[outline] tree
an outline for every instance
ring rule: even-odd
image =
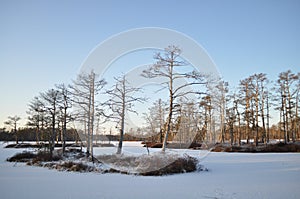
[[[296,103],[294,98],[297,93],[297,88],[298,87],[294,88],[294,83],[297,83],[297,80],[299,80],[299,76],[293,73],[289,70],[288,71],[280,73],[277,81],[278,93],[280,93],[281,102],[281,106],[280,110],[281,116],[283,123],[282,122],[284,133],[284,137],[285,143],[289,142],[290,140],[290,136],[292,136],[292,140],[295,141],[295,132],[291,125],[295,114],[292,110],[296,107],[294,106]],[[289,134],[292,133],[292,135]]]
[[[298,80],[295,94],[296,96],[295,111],[295,117],[294,121],[295,133],[294,132],[295,137],[299,137],[298,138],[300,137],[299,134],[299,114],[298,116],[299,112],[299,105],[300,97],[299,99],[300,85],[300,73],[296,74],[298,75]]]
[[[70,121],[72,121],[72,119],[69,113],[68,114],[68,109],[70,109],[72,107],[70,95],[70,92],[68,88],[65,84],[58,84],[60,85],[56,85],[56,87],[59,92],[60,98],[61,100],[59,104],[59,107],[61,115],[60,120],[61,118],[62,125],[61,138],[63,153],[65,152],[65,145],[66,141],[65,139],[67,128],[67,123]]]
[[[97,80],[97,76],[92,70],[89,74],[83,73],[78,75],[77,79],[73,83],[70,87],[70,91],[72,95],[73,102],[78,112],[74,114],[77,121],[83,124],[85,131],[87,135],[87,156],[91,156],[93,160],[93,138],[94,128],[95,124],[94,123],[96,112],[97,104],[95,100],[95,96],[101,91],[106,84],[106,81],[103,79]]]
[[[252,81],[253,89],[254,89],[253,96],[255,103],[255,125],[254,123],[252,124],[256,126],[255,127],[256,134],[255,139],[256,146],[258,146],[259,134],[259,116],[261,116],[262,123],[263,129],[262,139],[265,140],[266,135],[265,118],[264,110],[265,108],[265,83],[267,81],[266,74],[260,73],[259,74],[255,74],[249,77]]]
[[[231,147],[233,145],[234,141],[234,124],[236,120],[236,117],[234,107],[230,107],[226,108],[226,122],[229,127],[230,143]]]
[[[7,121],[3,123],[5,123],[7,125],[11,126],[13,128],[14,132],[15,140],[16,140],[16,144],[18,144],[18,140],[17,125],[19,120],[20,120],[22,119],[18,116],[16,115],[14,116],[9,116]]]
[[[202,118],[202,122],[200,123],[203,123],[202,128],[202,136],[201,134],[202,139],[201,141],[207,140],[205,141],[208,142],[209,142],[213,140],[213,136],[215,140],[215,136],[212,135],[212,108],[213,110],[212,103],[212,99],[211,95],[205,95],[201,100],[199,104],[200,114],[201,112]]]
[[[180,59],[181,49],[178,47],[173,45],[166,48],[165,47],[164,54],[158,53],[155,54],[154,58],[156,61],[156,63],[152,65],[147,69],[143,71],[141,75],[146,78],[153,78],[162,77],[167,80],[162,84],[168,89],[169,95],[169,105],[167,122],[167,126],[163,143],[162,151],[165,151],[168,139],[168,136],[172,130],[173,122],[173,115],[176,105],[176,101],[181,97],[186,97],[187,95],[192,93],[197,94],[202,94],[203,92],[199,91],[195,91],[188,89],[194,85],[204,85],[208,84],[204,80],[204,75],[199,72],[195,70],[188,72],[178,72],[183,70],[187,63]],[[182,80],[186,80],[184,83],[182,83]]]
[[[200,114],[198,106],[198,105],[199,104],[192,100],[188,101],[181,99],[179,104],[178,110],[175,115],[176,115],[175,126],[175,131],[176,135],[172,140],[180,144],[180,149],[183,145],[185,147],[183,148],[188,148],[193,142],[197,142],[195,138],[197,133],[200,128]],[[214,135],[212,134],[208,134],[210,135],[206,135],[207,139],[214,139]],[[211,120],[210,116],[204,118]],[[205,106],[209,111],[209,106]]]
[[[266,91],[266,108],[267,114],[266,112],[267,122],[266,139],[266,143],[269,143],[270,135],[270,105],[271,107],[270,98],[270,92],[268,91]]]
[[[49,148],[51,157],[52,157],[55,145],[56,131],[56,126],[58,113],[59,109],[58,105],[60,98],[59,91],[54,89],[50,89],[44,93],[40,93],[42,101],[43,99],[43,103],[44,107],[43,108],[50,117],[51,123],[51,132],[49,138]]]
[[[153,103],[153,106],[148,109],[148,113],[146,113],[144,114],[144,118],[148,124],[152,133],[159,133],[159,142],[162,143],[163,141],[164,128],[165,120],[165,114],[167,107],[166,109],[167,104],[161,99],[159,99]]]
[[[220,119],[221,142],[223,143],[225,142],[226,124],[226,111],[227,107],[226,107],[228,100],[228,96],[227,96],[229,91],[228,86],[228,82],[225,82],[221,80],[220,79],[216,85],[215,84],[216,93],[212,93],[210,94],[212,99],[211,99],[216,106],[216,111],[220,112],[219,113]],[[212,87],[210,90],[214,91]]]
[[[225,99],[226,103],[225,102],[226,107],[225,110],[226,114],[225,116],[226,126],[228,128],[230,144],[231,146],[234,144],[238,143],[239,146],[241,143],[241,122],[239,106],[239,97],[237,97],[236,93],[232,93],[232,94],[227,95]],[[236,122],[238,123],[236,127]],[[226,127],[225,129],[224,131],[226,132]]]
[[[253,87],[252,80],[251,76],[240,81],[239,88],[239,95],[241,99],[240,102],[243,104],[240,104],[244,107],[243,116],[245,123],[245,133],[247,141],[247,145],[249,142],[251,137],[250,135],[250,131],[251,113],[250,106],[253,96]]]
[[[139,97],[135,97],[134,94],[141,92],[141,88],[137,88],[131,87],[129,83],[126,79],[126,75],[122,75],[122,76],[118,78],[114,78],[116,82],[112,89],[111,90],[107,90],[106,92],[110,97],[110,98],[106,103],[109,107],[113,114],[110,117],[114,119],[117,123],[116,129],[117,128],[121,129],[120,130],[120,138],[117,151],[117,154],[121,154],[124,136],[126,111],[132,112],[137,114],[137,113],[134,109],[134,103],[137,102],[144,102],[146,98]]]
[[[262,142],[264,142],[265,144],[269,141],[268,140],[266,125],[266,120],[265,108],[267,111],[267,127],[269,124],[269,118],[268,120],[269,111],[268,92],[266,89],[266,85],[267,85],[269,81],[266,74],[262,73],[261,73],[259,74],[258,75],[259,87],[260,93],[259,91],[260,103],[260,113],[262,124],[263,131],[262,136]]]
[[[28,116],[28,120],[27,125],[32,127],[36,128],[36,142],[38,143],[42,137],[41,135],[40,135],[43,130],[45,126],[45,114],[44,105],[41,100],[37,97],[34,97],[32,101],[29,104],[29,109],[27,112]]]

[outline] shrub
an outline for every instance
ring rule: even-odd
[[[238,152],[257,153],[277,153],[296,152],[300,152],[300,145],[297,143],[290,143],[286,144],[279,142],[281,143],[274,144],[270,144],[266,145],[262,144],[258,146],[253,145],[249,144],[246,144],[242,146],[228,146],[225,144],[218,144],[211,150],[214,152]]]
[[[150,146],[152,148],[162,148],[163,144],[161,143],[155,143]]]
[[[142,142],[143,145],[144,143],[144,147],[155,148],[162,148],[163,143],[162,145],[162,143],[152,142]]]
[[[216,146],[210,151],[215,152],[224,152],[224,150],[225,150],[223,146],[219,145]]]
[[[192,145],[189,146],[189,148],[196,149],[200,149],[202,145],[202,144],[194,142],[190,144]]]
[[[27,162],[32,161],[32,164],[39,163],[37,162],[53,161],[57,161],[62,159],[62,157],[57,155],[51,156],[49,152],[41,151],[36,154],[31,152],[26,152],[18,153],[11,157],[7,159],[7,161],[12,162]]]
[[[149,171],[140,173],[140,175],[147,176],[158,176],[174,174],[190,172],[196,171],[197,169],[198,160],[195,158],[186,155],[185,157],[179,157],[172,162],[166,166],[157,170]]]
[[[40,151],[34,159],[34,161],[40,161],[44,162],[51,161],[57,161],[62,159],[62,157],[58,155],[53,155],[51,156],[50,152],[44,151]]]
[[[36,154],[34,154],[30,152],[21,152],[23,153],[18,153],[11,157],[7,159],[7,161],[12,162],[26,162],[36,157]]]
[[[159,153],[154,155],[133,156],[115,155],[109,155],[99,156],[98,159],[103,162],[109,165],[111,168],[104,171],[104,173],[112,173],[133,174],[147,176],[157,176],[174,174],[179,173],[192,172],[197,170],[198,160],[195,158],[185,155],[184,157],[172,154],[167,154]]]

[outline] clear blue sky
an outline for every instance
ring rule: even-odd
[[[68,82],[76,77],[82,63],[92,49],[101,42],[112,35],[132,28],[149,27],[159,27],[173,29],[186,34],[194,39],[203,46],[215,62],[221,74],[232,86],[236,84],[242,79],[254,73],[263,72],[268,74],[270,79],[275,79],[279,72],[290,69],[294,72],[299,72],[300,66],[300,0],[180,0],[176,1],[172,0],[131,1],[127,0],[83,1],[72,0],[68,1],[42,1],[0,0],[0,89],[1,93],[0,104],[0,128],[8,115],[19,115],[25,119],[28,102],[40,92],[45,91],[57,83]]]

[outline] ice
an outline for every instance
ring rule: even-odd
[[[80,199],[84,198],[95,199],[141,198],[145,199],[162,198],[171,199],[198,198],[300,198],[300,153],[283,153],[279,154],[273,153],[260,154],[248,153],[204,153],[206,158],[202,158],[203,152],[194,150],[174,150],[180,153],[186,153],[192,156],[200,158],[201,162],[209,171],[182,174],[158,177],[147,177],[130,175],[90,173],[62,172],[39,167],[27,166],[22,163],[14,163],[6,162],[6,158],[25,149],[5,149],[3,143],[0,146],[0,197],[4,199],[11,198],[42,198],[46,199],[61,198]],[[133,153],[137,153],[144,150],[146,155],[146,150],[139,145],[135,145],[131,142],[124,145],[124,151],[129,150]],[[96,148],[95,153],[101,153],[102,148]],[[110,149],[114,151],[115,147]]]

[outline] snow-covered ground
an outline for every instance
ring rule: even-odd
[[[21,163],[12,163],[6,162],[6,158],[11,156],[17,152],[23,151],[25,149],[3,149],[4,144],[0,143],[0,199],[17,198],[39,198],[50,199],[67,198],[74,199],[78,198],[99,199],[128,198],[140,198],[147,199],[168,198],[173,199],[198,198],[300,198],[300,154],[296,153],[274,154],[276,153],[260,154],[238,153],[212,153],[189,150],[176,150],[180,153],[187,153],[192,156],[200,158],[201,164],[210,170],[196,173],[191,173],[159,177],[150,177],[116,174],[83,173],[65,172],[59,172],[55,170],[50,170],[46,168],[27,166]],[[139,146],[135,143],[125,143],[124,149],[124,153],[133,153],[131,154],[147,153],[146,149]],[[109,153],[115,150],[114,148],[97,148],[94,153],[98,154]],[[152,149],[151,154],[152,152],[158,149]]]

